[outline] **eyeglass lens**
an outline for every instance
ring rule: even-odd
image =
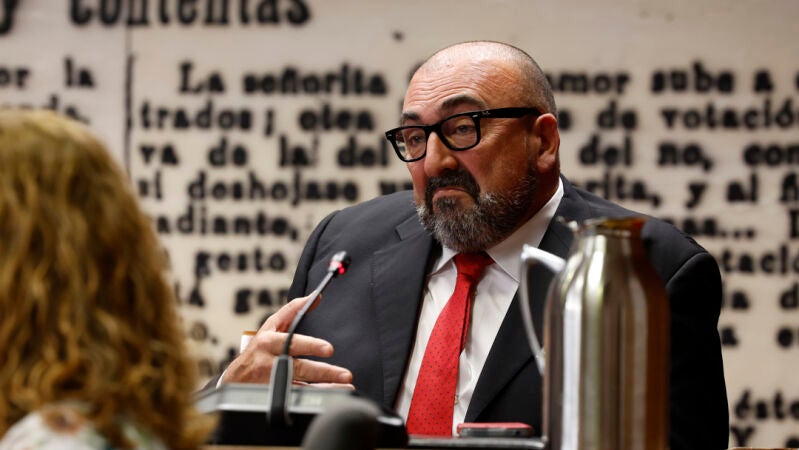
[[[428,132],[424,127],[409,127],[401,129],[395,134],[396,143],[407,159],[417,158],[424,154],[429,136],[429,132],[436,131],[440,138],[445,140],[447,145],[455,149],[465,149],[476,145],[479,136],[477,118],[469,115],[458,115],[445,120]]]

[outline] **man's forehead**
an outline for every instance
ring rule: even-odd
[[[479,110],[487,108],[487,102],[480,97],[470,93],[459,93],[441,99],[437,101],[423,103],[419,102],[406,102],[404,105],[401,120],[403,123],[410,120],[418,121],[422,119],[422,114],[433,112],[439,115],[447,115],[452,113],[461,108],[465,108],[469,110]]]
[[[403,119],[416,119],[422,112],[444,114],[462,111],[464,107],[470,110],[486,109],[493,103],[505,101],[515,83],[508,78],[508,74],[495,65],[480,66],[470,62],[457,65],[446,65],[421,69],[413,77],[407,89],[403,105]]]
[[[420,68],[427,68],[434,69],[449,66],[453,66],[465,61],[487,63],[491,61],[495,61],[508,59],[509,55],[506,47],[500,44],[491,42],[470,42],[455,45],[444,49],[431,56]]]

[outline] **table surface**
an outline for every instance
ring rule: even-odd
[[[229,445],[209,445],[202,448],[205,450],[297,450],[301,447],[257,447],[251,446]],[[798,448],[776,447],[732,447],[728,450],[799,450]],[[392,450],[390,449],[383,449],[386,450]]]

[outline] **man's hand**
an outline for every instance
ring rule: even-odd
[[[296,315],[311,298],[311,295],[294,299],[281,308],[267,319],[245,349],[228,367],[223,376],[222,382],[238,382],[265,383],[269,382],[274,361],[283,349],[289,326]],[[321,362],[294,358],[293,373],[295,381],[309,383],[348,384],[352,382],[352,373],[347,369]],[[330,357],[334,350],[332,345],[325,340],[303,335],[295,334],[292,339],[289,354],[293,356],[301,356]]]

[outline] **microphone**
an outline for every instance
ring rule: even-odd
[[[376,448],[382,433],[379,418],[381,412],[377,405],[366,399],[355,397],[349,397],[331,406],[312,421],[302,441],[302,450],[371,450]]]
[[[287,407],[293,379],[293,359],[289,354],[290,344],[296,329],[306,314],[318,301],[322,292],[334,278],[344,274],[352,261],[345,251],[339,251],[333,255],[328,266],[327,273],[316,288],[311,293],[311,298],[295,316],[289,328],[282,353],[278,356],[272,368],[268,421],[272,426],[291,426],[291,419]]]

